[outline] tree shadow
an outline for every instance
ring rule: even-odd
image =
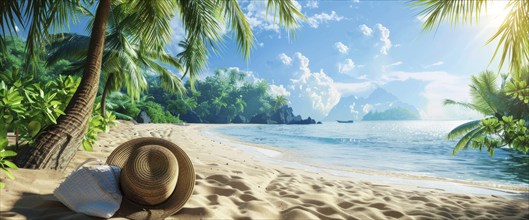
[[[19,198],[11,209],[7,211],[0,211],[0,219],[7,219],[5,220],[14,219],[57,219],[66,220],[70,219],[74,220],[81,219],[79,220],[88,219],[99,219],[82,214],[74,212],[64,205],[59,201],[51,194],[45,194],[45,195],[23,192]]]

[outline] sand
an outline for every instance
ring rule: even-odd
[[[298,167],[256,160],[255,155],[251,155],[227,142],[214,139],[204,134],[203,130],[213,125],[194,124],[188,126],[161,124],[134,125],[129,122],[121,122],[108,133],[102,135],[93,152],[79,151],[67,170],[61,172],[46,170],[33,170],[21,169],[13,172],[17,180],[6,180],[7,187],[0,191],[0,219],[93,219],[87,216],[73,212],[63,205],[51,193],[75,167],[89,158],[99,158],[104,161],[111,151],[121,143],[136,137],[159,137],[171,140],[183,148],[189,155],[195,167],[197,180],[193,195],[183,209],[168,219],[407,219],[529,219],[529,194],[521,194],[517,196],[478,195],[467,193],[451,193],[438,189],[427,189],[419,187],[381,184],[368,180],[307,171]]]

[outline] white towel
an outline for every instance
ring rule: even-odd
[[[122,200],[122,195],[119,188],[119,177],[121,170],[119,167],[107,165],[100,165],[93,167],[84,167],[73,172],[64,180],[54,192],[55,197],[61,201],[65,205],[76,212],[103,218],[111,218],[119,208]]]

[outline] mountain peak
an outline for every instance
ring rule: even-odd
[[[376,89],[368,96],[367,100],[374,103],[381,103],[398,101],[399,99],[395,96],[384,89],[380,87],[379,87]]]

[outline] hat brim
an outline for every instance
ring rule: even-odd
[[[128,199],[124,195],[120,208],[114,216],[125,217],[135,219],[161,219],[177,213],[186,203],[192,194],[195,183],[195,172],[191,161],[187,154],[179,147],[175,144],[167,140],[153,137],[142,137],[125,142],[116,148],[108,157],[106,163],[110,165],[114,165],[123,168],[134,149],[142,146],[151,145],[157,145],[169,149],[174,155],[178,162],[178,178],[176,186],[170,197],[165,201],[163,203],[151,206],[138,204]]]

